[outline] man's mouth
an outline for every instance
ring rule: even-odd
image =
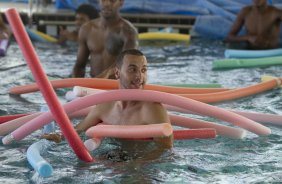
[[[103,14],[104,13],[108,13],[107,14],[111,13],[111,10],[109,9],[102,9]]]
[[[142,82],[143,83],[137,82],[131,82],[131,87],[134,89],[139,89],[143,87],[144,83]]]

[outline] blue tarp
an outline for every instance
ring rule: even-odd
[[[188,0],[125,0],[121,11],[124,13],[144,13],[167,14],[188,15],[197,16],[196,21],[194,25],[194,30],[202,36],[206,36],[211,38],[220,39],[225,38],[227,34],[239,11],[245,6],[251,4],[253,0]],[[61,9],[71,9],[75,10],[80,4],[86,3],[94,5],[99,10],[98,0],[56,0],[56,8]],[[282,0],[268,0],[269,3],[282,9]],[[29,0],[10,0],[13,1],[18,1],[24,2]]]

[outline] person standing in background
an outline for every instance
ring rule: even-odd
[[[269,49],[278,48],[279,46],[280,29],[280,25],[282,18],[282,11],[275,7],[268,5],[267,0],[253,0],[253,5],[247,6],[242,9],[239,13],[226,39],[227,42],[234,43],[246,43],[248,49]],[[246,34],[241,36],[237,35],[243,26],[246,28]]]
[[[0,40],[7,39],[9,39],[11,35],[12,34],[10,30],[6,25],[3,20],[1,15],[1,11],[0,14]]]
[[[120,14],[120,10],[125,0],[99,0],[100,9],[101,9],[99,18],[92,20],[88,22],[82,26],[79,32],[79,46],[78,50],[77,59],[73,69],[72,77],[85,77],[85,70],[89,58],[90,70],[90,76],[100,78],[109,78],[114,79],[115,77],[114,73],[115,63],[117,57],[123,50],[137,48],[138,44],[138,35],[137,31],[132,24],[128,21],[122,18]]]
[[[65,43],[67,40],[77,42],[78,40],[78,36],[79,30],[83,24],[91,20],[99,17],[98,11],[97,11],[95,7],[89,4],[82,4],[76,9],[75,14],[75,21],[76,29],[72,31],[69,31],[61,26],[59,27],[60,29],[58,43],[61,44]]]

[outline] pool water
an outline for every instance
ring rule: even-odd
[[[100,148],[92,153],[96,159],[96,163],[84,163],[78,159],[66,142],[52,146],[43,157],[53,166],[54,172],[50,178],[42,178],[32,169],[26,158],[26,150],[33,143],[39,140],[41,130],[37,131],[20,142],[8,146],[0,144],[0,183],[7,183],[132,183],[237,183],[265,183],[282,182],[282,166],[281,162],[282,148],[282,132],[280,126],[266,125],[272,129],[272,135],[265,137],[261,137],[249,132],[243,140],[237,140],[219,136],[215,139],[175,141],[174,148],[166,152],[157,158],[153,159],[138,158],[120,162],[105,159],[102,155],[115,147],[110,139],[104,142]],[[198,39],[193,39],[190,44],[160,43],[160,42],[141,44],[141,49],[147,56],[149,62],[148,73],[148,83],[164,83],[168,84],[177,83],[187,84],[218,83],[227,88],[243,87],[260,82],[261,76],[265,74],[279,76],[282,71],[282,66],[274,66],[263,68],[256,68],[212,71],[212,60],[223,58],[223,53],[226,46],[222,42]],[[8,94],[9,89],[14,86],[31,83],[30,72],[16,43],[12,42],[8,50],[7,56],[0,59],[0,75],[1,79],[0,98],[0,115],[34,112],[38,111],[45,102],[42,96],[39,92],[17,96]],[[74,64],[76,52],[76,47],[70,48],[47,44],[34,44],[45,71],[50,76],[61,78],[68,77]],[[275,89],[264,93],[236,100],[213,104],[219,107],[243,111],[251,111],[276,114],[281,112],[281,89]],[[210,118],[193,115],[192,117],[224,124],[226,123]],[[58,93],[61,102],[66,103],[61,89]],[[73,123],[78,123],[80,119],[75,119]],[[191,116],[187,114],[181,114],[185,116]],[[141,153],[147,150],[140,150]]]

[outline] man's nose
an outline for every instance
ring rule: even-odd
[[[110,4],[110,0],[104,0],[102,4],[104,5],[102,6],[109,6]]]
[[[141,79],[142,75],[142,72],[139,70],[135,72],[135,78],[137,79]]]

